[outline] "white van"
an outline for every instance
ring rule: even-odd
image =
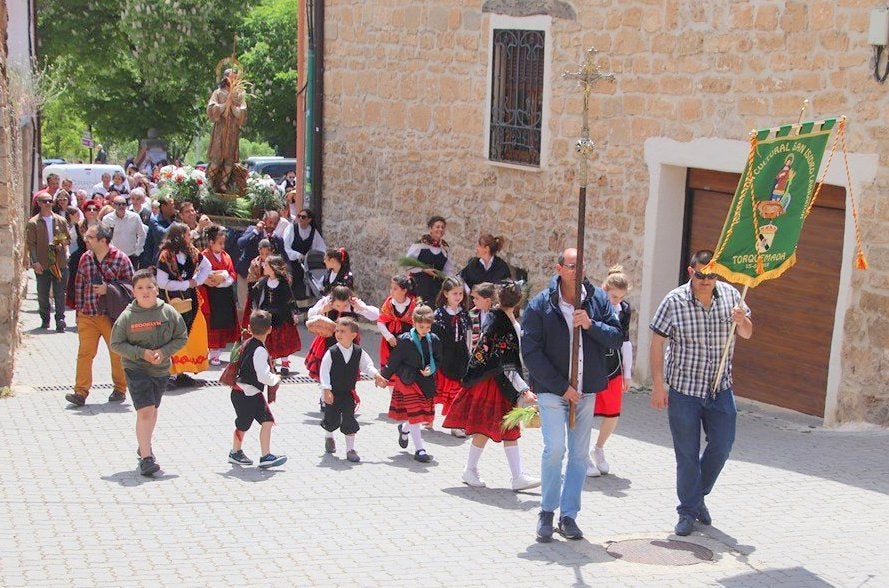
[[[114,173],[119,172],[125,175],[124,170],[120,165],[112,164],[50,164],[45,167],[42,172],[42,177],[43,183],[45,186],[47,176],[51,173],[57,174],[61,180],[68,179],[72,179],[74,190],[81,189],[86,190],[89,196],[92,196],[92,187],[101,182],[101,177],[103,173],[109,173],[113,176]],[[125,179],[128,191],[129,189],[128,180]]]

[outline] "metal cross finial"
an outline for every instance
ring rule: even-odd
[[[576,150],[581,155],[580,180],[582,187],[587,184],[587,164],[593,155],[596,146],[589,136],[589,99],[592,92],[593,85],[600,80],[615,81],[615,76],[611,73],[603,73],[596,64],[594,60],[598,52],[595,48],[589,48],[585,53],[585,58],[578,71],[574,72],[566,72],[562,74],[563,78],[577,80],[583,91],[584,95],[581,136],[576,143]]]

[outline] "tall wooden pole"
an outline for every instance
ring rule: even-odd
[[[596,147],[589,135],[589,101],[593,86],[599,80],[615,81],[615,76],[610,73],[602,73],[594,61],[597,52],[593,47],[586,51],[584,60],[577,72],[565,72],[563,78],[577,80],[583,92],[583,103],[581,136],[575,144],[576,150],[580,157],[578,174],[579,188],[577,227],[577,250],[574,291],[574,309],[582,309],[582,294],[584,271],[585,225],[587,190],[589,179],[589,162],[595,152]],[[572,339],[572,360],[569,380],[572,387],[577,390],[578,384],[580,344],[581,340],[581,327],[574,327]],[[572,401],[569,405],[569,428],[573,429],[576,422],[576,405]]]

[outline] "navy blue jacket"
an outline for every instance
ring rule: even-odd
[[[272,244],[273,253],[279,255],[283,254],[283,242],[278,236],[268,236],[257,229],[256,226],[249,226],[237,240],[237,244],[240,254],[237,258],[234,263],[237,274],[246,279],[248,274],[251,261],[259,255],[258,247],[259,242],[263,239],[269,239]]]
[[[146,235],[146,239],[141,259],[142,267],[156,266],[160,251],[161,244],[169,228],[176,219],[167,219],[159,212],[149,217],[148,228]]]
[[[522,356],[530,375],[530,383],[535,393],[552,393],[562,396],[569,386],[571,342],[571,333],[559,307],[559,279],[557,275],[551,281],[549,287],[538,294],[532,299],[523,313],[522,328]],[[586,297],[582,305],[592,320],[592,325],[588,330],[581,329],[583,353],[583,393],[601,392],[607,385],[607,375],[605,363],[605,353],[610,348],[620,347],[623,341],[623,333],[619,322],[612,311],[610,302],[605,291],[585,281]]]

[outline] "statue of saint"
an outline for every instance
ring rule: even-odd
[[[240,128],[246,120],[247,112],[244,87],[238,72],[232,69],[226,69],[217,89],[212,93],[207,106],[207,115],[214,122],[207,156],[208,162],[207,177],[214,191],[224,193],[230,191],[232,180],[232,173],[239,160],[239,142]]]

